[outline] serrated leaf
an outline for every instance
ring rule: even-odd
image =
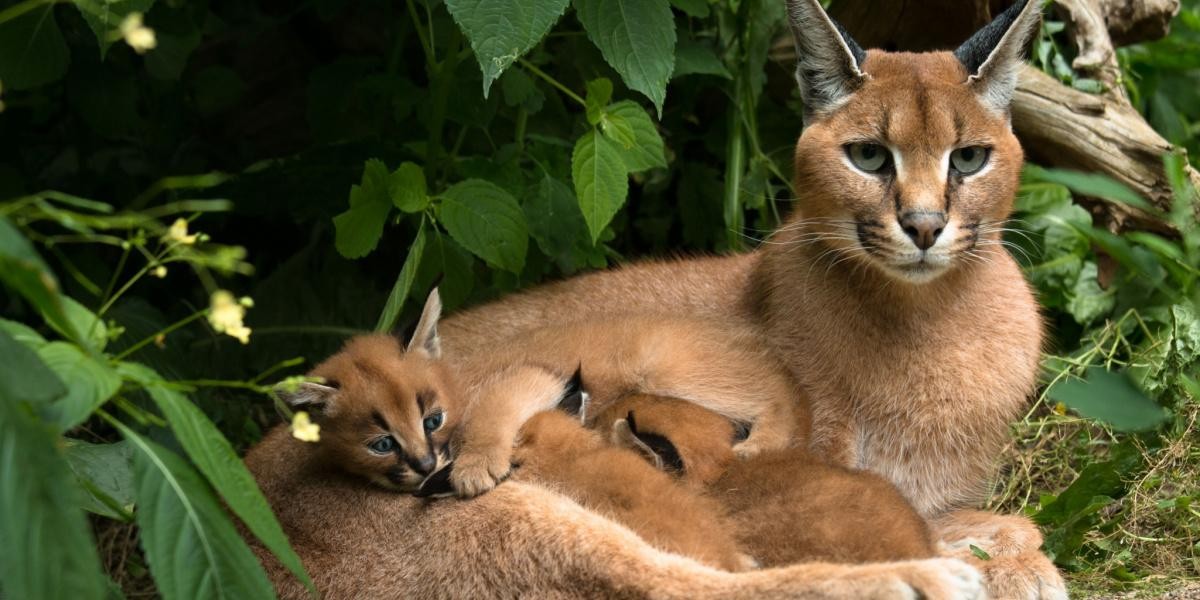
[[[1088,368],[1085,379],[1070,379],[1059,382],[1047,391],[1047,395],[1054,400],[1062,403],[1083,415],[1106,423],[1119,431],[1144,431],[1156,427],[1168,418],[1167,413],[1123,375],[1109,371],[1101,367]]]
[[[372,159],[365,162],[361,185],[352,186],[349,199],[350,208],[333,219],[336,232],[335,245],[339,253],[346,258],[360,258],[370,253],[376,246],[382,234],[383,228],[392,206],[392,201],[389,194],[389,175],[385,165],[379,160]]]
[[[483,76],[483,96],[487,97],[492,83],[514,62],[537,44],[565,11],[568,0],[447,0],[446,5],[453,18],[466,35],[479,63]]]
[[[37,8],[0,25],[0,81],[7,90],[26,90],[60,80],[66,74],[70,59],[70,52],[57,23],[53,3]]]
[[[443,193],[440,214],[441,221],[453,238],[465,248],[492,265],[513,273],[519,273],[524,266],[529,236],[525,217],[513,196],[503,189],[487,181],[476,179],[469,179],[452,186]]]
[[[618,149],[622,161],[628,172],[638,172],[667,166],[665,157],[663,140],[649,114],[637,103],[627,100],[612,104],[605,109],[606,115],[614,119],[620,119],[627,123],[634,139],[629,146],[621,145]]]
[[[128,362],[120,364],[121,375],[140,384],[163,414],[179,442],[191,460],[217,491],[228,507],[246,526],[298,579],[311,588],[312,584],[299,558],[289,545],[287,538],[255,481],[227,440],[205,414],[182,393],[172,388],[153,370],[141,364]],[[139,501],[145,503],[144,482],[139,478]],[[142,503],[138,514],[146,508]]]
[[[596,125],[601,122],[604,115],[603,110],[610,102],[612,97],[613,87],[611,80],[602,77],[587,82],[586,85],[587,90],[585,99],[586,115],[589,124]]]
[[[4,548],[0,555],[0,585],[6,598],[101,598],[106,587],[95,544],[83,512],[78,506],[81,500],[66,462],[56,447],[56,435],[21,405],[18,398],[10,395],[5,383],[0,381],[0,535]]]
[[[589,38],[600,50],[606,62],[616,70],[629,88],[645,94],[652,102],[661,117],[667,84],[674,69],[676,33],[674,19],[667,0],[573,0],[577,15]]]
[[[409,297],[418,266],[421,262],[425,244],[425,224],[423,219],[409,251],[386,302],[376,326],[376,332],[387,332],[392,331],[407,299]]]
[[[210,489],[183,459],[125,427],[114,422],[133,451],[137,506],[136,515],[142,546],[159,594],[166,600],[200,598],[275,598],[274,591],[258,560],[239,535]]]
[[[54,372],[34,352],[45,343],[35,345],[12,336],[13,327],[7,326],[0,328],[0,394],[36,404],[47,404],[67,393],[66,387]],[[10,324],[19,325],[12,322],[5,321]]]
[[[73,439],[66,439],[65,454],[73,474],[88,493],[82,507],[86,510],[118,520],[128,520],[134,504],[135,489],[133,479],[132,454],[127,442],[95,444]]]
[[[623,150],[628,150],[632,148],[636,142],[632,124],[623,116],[616,114],[603,114],[599,122],[601,132],[608,138],[618,145]]]
[[[393,205],[398,209],[407,213],[417,213],[427,209],[429,202],[426,180],[422,169],[413,162],[404,162],[391,174],[389,190]]]
[[[39,358],[66,384],[67,393],[47,406],[44,412],[47,420],[57,425],[59,431],[67,431],[88,419],[94,411],[115,395],[120,388],[122,378],[102,359],[86,353],[77,346],[66,342],[50,342],[38,350]]]
[[[676,47],[675,62],[672,78],[695,74],[704,75],[712,75],[732,80],[732,75],[718,56],[713,48],[689,38],[685,37],[679,40]]]
[[[613,217],[625,202],[628,191],[627,169],[619,150],[613,142],[593,131],[588,131],[577,141],[572,156],[572,173],[576,194],[593,242],[596,242]]]

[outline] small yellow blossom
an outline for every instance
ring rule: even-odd
[[[161,279],[167,275],[167,269],[165,266],[159,265],[152,270],[151,273],[154,276]]]
[[[179,217],[169,228],[164,238],[168,241],[186,245],[191,245],[196,243],[199,234],[188,234],[188,220]]]
[[[219,333],[224,333],[239,340],[243,344],[247,344],[252,330],[243,324],[246,308],[236,300],[230,292],[223,290],[219,290],[213,294],[210,300],[210,310],[208,319],[213,328]]]
[[[1053,412],[1061,416],[1065,416],[1067,412],[1067,408],[1065,404],[1061,402],[1059,402],[1054,405]]]
[[[143,15],[139,12],[130,12],[123,20],[119,28],[121,35],[127,44],[135,51],[140,54],[156,47],[157,43],[155,31],[143,25]]]
[[[159,349],[165,348],[166,344],[166,338],[165,334],[161,334],[156,335],[154,339],[154,343]]]
[[[291,428],[293,437],[304,442],[318,442],[320,438],[320,428],[318,424],[312,422],[307,412],[301,411],[297,411],[293,416]]]

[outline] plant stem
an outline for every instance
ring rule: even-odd
[[[586,108],[586,102],[583,98],[531,63],[525,59],[522,58],[517,60],[521,66],[544,80],[573,100]]]
[[[155,333],[150,335],[131,346],[114,357],[113,361],[119,361],[131,355],[153,341],[160,336],[164,336],[175,331],[188,324],[208,314],[209,309],[205,309],[196,312],[191,315],[172,324]]]

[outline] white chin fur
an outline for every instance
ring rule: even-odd
[[[934,280],[949,270],[949,264],[937,265],[925,263],[918,269],[911,266],[901,267],[876,260],[875,262],[885,274],[899,280],[913,284],[924,284]]]

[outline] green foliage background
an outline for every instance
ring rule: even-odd
[[[786,31],[782,2],[767,0],[324,0],[307,1],[0,0],[0,7],[0,341],[0,541],[23,552],[0,552],[0,586],[9,597],[133,595],[258,597],[270,592],[220,503],[302,578],[306,576],[234,450],[246,447],[288,412],[271,399],[271,383],[303,371],[353,333],[405,325],[436,280],[450,309],[544,281],[648,255],[737,251],[755,247],[791,208],[791,149],[800,127],[790,65],[769,60],[773,45]],[[1182,153],[1167,165],[1177,180],[1177,207],[1161,216],[1174,232],[1110,234],[1076,198],[1140,204],[1132,192],[1104,179],[1029,167],[1008,242],[1038,290],[1054,333],[1043,395],[1015,433],[992,504],[1031,514],[1047,532],[1047,548],[1080,588],[1167,587],[1200,574],[1196,377],[1200,346],[1196,285],[1200,256],[1192,192],[1181,181]],[[1200,4],[1187,0],[1168,39],[1120,50],[1129,93],[1162,135],[1195,155],[1200,147]],[[1069,69],[1073,50],[1050,19],[1033,54],[1037,66],[1082,90],[1099,91]],[[211,298],[222,289],[250,297],[248,346],[220,332]],[[123,39],[121,24],[135,11],[156,34],[157,47],[139,55]],[[169,229],[180,217],[201,236],[191,244]]]

